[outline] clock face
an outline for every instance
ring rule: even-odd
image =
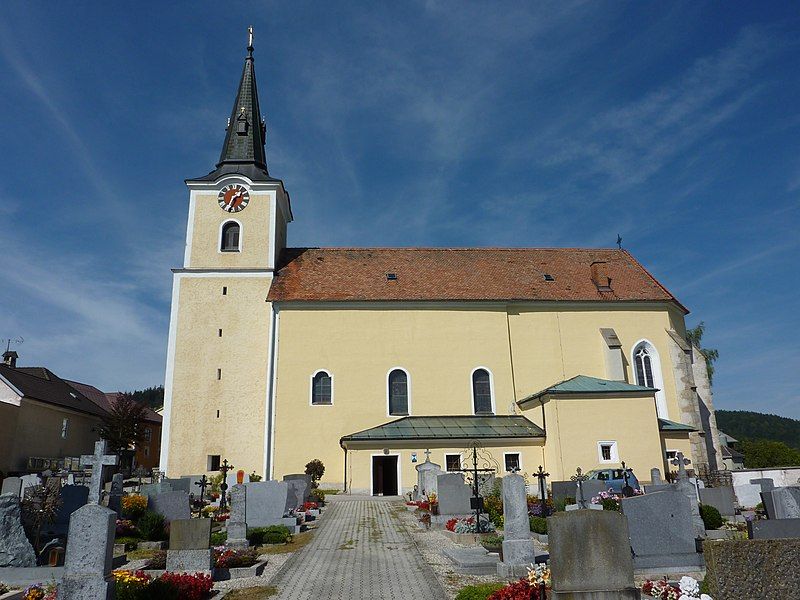
[[[250,201],[249,193],[244,186],[237,184],[232,184],[226,186],[220,190],[218,197],[219,206],[224,210],[231,213],[239,212],[245,208]]]

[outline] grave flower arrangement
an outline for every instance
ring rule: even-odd
[[[135,524],[131,520],[125,519],[116,519],[116,537],[134,537],[138,534],[138,530]]]
[[[167,572],[162,575],[155,581],[167,584],[178,592],[177,597],[183,600],[201,600],[207,597],[211,591],[213,586],[213,581],[210,575],[201,573],[190,574],[186,573],[175,573]]]
[[[458,519],[456,518],[451,518],[446,522],[445,526],[446,530],[453,532],[455,532],[455,528],[458,521]]]
[[[56,600],[57,590],[55,582],[50,582],[52,583],[44,584],[39,583],[27,587],[23,592],[22,600]]]
[[[314,509],[314,510],[319,508],[319,506],[317,502],[313,502],[309,501],[310,502],[305,502],[303,505],[303,510],[304,512],[310,510]]]
[[[666,578],[655,582],[646,580],[641,589],[643,595],[662,600],[690,600],[699,598],[701,600],[713,600],[709,595],[700,593],[700,587],[698,582],[693,577],[685,576],[681,578],[678,587],[671,585]]]
[[[148,496],[138,495],[127,495],[122,497],[121,502],[124,515],[134,520],[143,515],[147,508],[148,500]]]
[[[212,552],[214,563],[216,568],[228,568],[249,567],[255,564],[258,559],[258,552],[256,548],[240,549],[233,549],[222,546],[212,548]]]
[[[601,492],[596,496],[592,497],[591,502],[593,504],[601,504],[604,510],[609,510],[620,511],[621,503],[623,496],[612,489],[607,489],[609,490]],[[645,493],[638,489],[633,489],[633,495],[636,496],[642,495]]]
[[[489,596],[486,600],[540,600],[539,587],[531,584],[527,578],[523,578],[518,581],[507,585],[496,591]]]
[[[477,533],[476,522],[474,517],[470,517],[468,518],[461,518],[457,520],[452,531],[457,534],[470,533]],[[482,515],[480,523],[480,533],[492,533],[496,531],[495,527],[488,518]]]
[[[12,588],[11,588],[6,584],[4,582],[0,581],[0,594],[4,594],[10,591],[11,591]]]

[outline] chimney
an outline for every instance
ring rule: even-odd
[[[596,261],[591,263],[590,270],[591,268],[591,278],[597,287],[599,291],[611,291],[611,279],[608,275],[607,267],[608,263],[605,261]]]
[[[4,364],[12,368],[16,368],[16,364],[18,356],[17,352],[8,350],[2,354]]]

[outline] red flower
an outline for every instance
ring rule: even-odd
[[[213,586],[213,582],[210,575],[201,573],[189,574],[185,574],[166,572],[159,579],[169,584],[178,590],[178,597],[184,600],[203,600],[210,592]]]
[[[453,519],[449,519],[446,523],[446,529],[452,532],[456,531],[455,530],[455,527],[459,519],[455,518],[451,518]]]
[[[537,587],[531,587],[527,579],[523,578],[516,582],[508,585],[490,595],[487,600],[539,600],[539,592]]]

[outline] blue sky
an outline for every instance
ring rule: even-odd
[[[0,337],[24,336],[21,364],[45,365],[63,376],[85,380],[108,390],[142,387],[163,382],[172,268],[181,264],[188,196],[183,179],[206,174],[216,162],[245,52],[247,25],[254,24],[257,74],[267,125],[269,171],[287,183],[296,217],[289,231],[291,245],[384,246],[613,246],[619,231],[627,247],[691,310],[689,325],[705,320],[707,345],[720,349],[714,392],[717,408],[760,410],[800,418],[800,267],[800,77],[800,14],[792,3],[450,2],[354,3],[132,3],[41,3],[6,1],[0,19],[0,221],[3,243],[0,277]]]

